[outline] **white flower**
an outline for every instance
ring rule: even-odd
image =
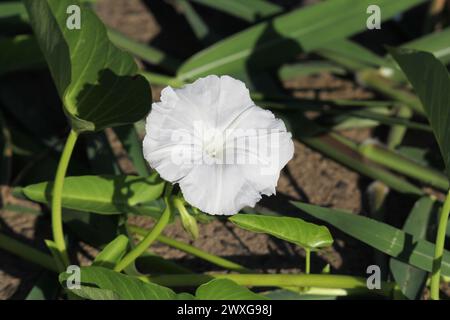
[[[274,195],[280,171],[293,156],[294,148],[292,139],[282,120],[276,119],[272,113],[255,105],[244,83],[228,76],[209,76],[200,79],[180,89],[166,87],[161,94],[161,102],[153,103],[152,110],[146,120],[146,135],[143,143],[144,155],[150,166],[156,170],[162,178],[173,183],[178,183],[186,201],[206,213],[218,215],[233,215],[246,206],[253,206],[261,199],[261,195]]]

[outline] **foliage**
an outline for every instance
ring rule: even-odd
[[[361,277],[321,273],[310,260],[312,252],[339,245],[342,232],[375,249],[374,260],[386,263],[383,286],[376,294],[398,298],[396,286],[407,299],[421,299],[430,273],[432,298],[438,300],[440,276],[450,277],[450,249],[444,239],[450,235],[447,225],[450,202],[441,192],[448,191],[450,170],[450,125],[449,30],[444,18],[438,33],[434,18],[417,12],[427,12],[427,0],[336,0],[292,8],[272,1],[256,0],[180,0],[160,3],[166,12],[181,12],[172,15],[174,30],[166,30],[179,51],[175,51],[156,41],[150,44],[140,43],[104,25],[92,8],[92,1],[70,0],[0,1],[0,178],[6,191],[2,192],[4,209],[46,217],[50,208],[53,239],[45,241],[46,251],[36,249],[0,231],[0,247],[47,270],[38,278],[26,299],[82,298],[87,299],[185,300],[334,299],[341,295],[373,297]],[[361,188],[366,189],[367,181],[380,183],[382,192],[368,186],[367,192],[375,203],[367,212],[353,214],[340,209],[277,198],[275,205],[262,200],[255,209],[229,217],[212,217],[187,204],[182,195],[148,166],[141,151],[144,120],[152,106],[152,85],[179,87],[210,74],[231,75],[245,82],[255,103],[272,111],[283,120],[294,138],[362,176]],[[162,234],[165,226],[178,219],[194,240],[202,231],[201,225],[216,220],[225,221],[250,232],[263,233],[296,245],[306,252],[304,274],[261,274],[235,262]],[[324,72],[355,79],[376,94],[371,100],[318,99],[298,99],[280,84],[286,81],[319,74]],[[160,242],[234,273],[201,273],[147,251],[154,242]],[[399,34],[389,41],[392,47],[386,48],[386,39],[367,45],[373,31],[366,29],[367,7],[374,4],[380,7],[386,30],[408,30],[408,36]],[[89,243],[100,251],[90,265],[81,268],[81,286],[77,289],[70,287],[71,275],[66,269],[73,261],[74,242]],[[342,129],[371,128],[376,141],[355,142],[342,134]],[[81,28],[68,28],[67,21],[71,4],[81,9]],[[150,231],[130,224],[132,216],[146,216],[156,221]],[[178,45],[179,35],[188,35],[192,46]],[[423,19],[423,32],[410,25],[411,16],[417,26]],[[176,31],[178,23],[187,27]],[[261,294],[255,287],[268,289]]]

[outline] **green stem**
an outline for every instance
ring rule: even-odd
[[[51,206],[52,216],[52,228],[54,241],[62,260],[65,265],[69,265],[69,260],[66,247],[63,230],[62,213],[62,195],[64,180],[70,159],[73,150],[78,137],[78,134],[74,131],[72,129],[68,137],[58,165],[54,182]]]
[[[441,173],[433,169],[420,164],[392,150],[388,149],[381,145],[375,143],[367,142],[359,145],[358,151],[367,158],[390,169],[428,184],[434,187],[444,190],[448,190],[449,186],[449,180]]]
[[[247,273],[252,271],[243,266],[228,260],[204,251],[188,244],[162,235],[157,236],[157,241],[192,255],[226,269],[238,272]],[[147,234],[147,230],[139,227],[129,225],[128,227],[130,231],[139,235],[144,236]]]
[[[115,266],[114,271],[120,272],[127,267],[132,263],[141,255],[147,250],[150,245],[154,242],[164,229],[167,225],[170,220],[172,212],[172,206],[171,202],[170,195],[172,189],[172,185],[167,185],[165,194],[164,199],[166,207],[157,223],[155,225],[147,234],[142,241],[138,244]]]
[[[391,99],[401,102],[415,111],[420,114],[424,114],[423,108],[420,101],[417,97],[413,95],[408,92],[396,88],[397,84],[390,80],[385,78],[379,74],[377,70],[368,69],[357,73],[358,78],[366,85],[386,96]]]
[[[176,78],[161,74],[159,74],[152,72],[144,71],[140,71],[140,74],[146,78],[153,85],[158,85],[176,87],[174,88],[182,87],[185,83],[182,81]]]
[[[305,268],[305,272],[306,274],[310,274],[310,266],[311,250],[306,248],[305,249],[305,255],[306,259]]]
[[[51,256],[40,251],[36,249],[3,234],[0,234],[0,248],[17,256],[54,272],[58,272],[54,260]]]
[[[170,287],[177,287],[198,286],[215,278],[224,279],[229,279],[243,286],[266,287],[305,287],[328,288],[350,289],[359,288],[367,288],[365,278],[340,275],[301,274],[234,274],[212,273],[210,274],[191,274],[169,275],[156,275],[148,278],[154,283]],[[387,295],[392,291],[394,287],[392,283],[382,282],[382,288],[379,292]]]
[[[407,131],[407,127],[400,125],[393,125],[390,130],[388,136],[387,145],[389,149],[394,150],[401,144]],[[406,106],[402,105],[401,105],[398,110],[397,115],[398,116],[404,119],[409,119],[412,117],[413,113],[411,109]]]
[[[446,230],[449,217],[450,209],[450,190],[449,190],[440,214],[439,222],[436,239],[435,250],[433,265],[430,288],[431,290],[431,298],[434,300],[439,300],[439,290],[441,269],[441,265],[444,249]]]
[[[333,134],[330,135],[309,137],[310,136],[300,137],[300,141],[317,150],[329,157],[364,175],[373,179],[381,181],[391,188],[399,192],[418,195],[425,194],[422,190],[416,186],[402,178],[367,161],[360,156],[356,145],[353,141],[348,142],[344,137]]]

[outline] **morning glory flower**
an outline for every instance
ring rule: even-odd
[[[162,90],[160,102],[153,103],[151,111],[146,120],[146,133],[143,143],[144,155],[150,166],[156,170],[162,178],[172,183],[178,183],[186,201],[204,212],[215,215],[233,215],[246,206],[252,207],[261,199],[262,195],[273,195],[281,170],[293,156],[294,148],[291,133],[287,132],[285,125],[282,120],[275,118],[272,112],[259,107],[251,100],[249,92],[244,83],[228,76],[216,76],[212,75],[200,79],[179,89],[168,87]]]

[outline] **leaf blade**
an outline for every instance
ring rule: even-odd
[[[260,233],[267,233],[278,238],[294,243],[304,248],[310,249],[314,250],[332,245],[333,240],[327,228],[323,226],[318,226],[314,224],[306,222],[298,218],[287,217],[269,216],[249,214],[237,214],[229,218],[229,220],[238,226],[247,230]]]
[[[218,43],[202,51],[195,55],[181,66],[178,72],[178,77],[185,80],[192,79],[209,74],[238,73],[247,68],[253,71],[262,69],[285,61],[300,52],[308,52],[319,48],[328,42],[351,35],[366,28],[366,8],[371,4],[376,4],[380,6],[383,12],[382,19],[385,20],[404,10],[424,1],[421,0],[406,1],[402,0],[393,1],[385,0],[372,1],[366,0],[361,0],[357,2],[349,0],[335,0],[321,3],[296,10],[278,17],[270,21],[258,24]]]
[[[82,211],[103,214],[118,214],[124,212],[137,212],[136,208],[138,205],[150,203],[160,197],[163,191],[164,186],[164,182],[158,178],[154,177],[150,177],[146,178],[142,177],[118,175],[120,176],[101,175],[99,176],[88,176],[66,177],[64,181],[64,185],[62,197],[62,207]],[[51,198],[52,186],[52,182],[44,182],[28,186],[22,189],[25,195],[32,200],[43,203],[49,203]]]
[[[146,283],[138,279],[101,267],[95,266],[81,268],[81,289],[71,289],[70,291],[75,294],[85,298],[96,299],[104,299],[108,300],[112,299],[131,300],[172,300],[176,298],[176,294],[171,289],[151,283]],[[65,287],[64,283],[70,275],[64,272],[59,275],[59,281]],[[106,290],[107,294],[99,292],[99,290],[95,290],[96,287],[99,289]],[[89,290],[94,288],[94,290]]]
[[[393,257],[427,271],[431,271],[434,258],[434,244],[423,240],[413,241],[412,236],[398,229],[384,223],[358,215],[339,210],[326,208],[293,201],[293,205],[312,216],[328,223],[357,239]],[[450,275],[450,252],[445,251],[443,256],[442,267],[442,275]]]
[[[231,280],[227,279],[214,279],[204,284],[203,284],[197,288],[195,298],[198,300],[267,300],[268,298],[261,295],[255,293],[244,287],[237,284]]]
[[[407,298],[412,300],[420,298],[421,291],[425,282],[427,275],[425,271],[417,268],[394,258],[391,258],[389,262],[391,272],[396,282],[399,286],[402,292]],[[422,197],[416,202],[405,223],[403,229],[406,232],[411,234],[416,240],[425,239],[431,216],[433,209],[434,201],[429,197]]]
[[[448,143],[450,140],[450,128],[448,125],[450,112],[448,107],[450,103],[450,76],[445,66],[432,54],[427,52],[408,49],[397,49],[390,52],[408,78],[415,90],[422,103],[425,112],[430,123],[438,143],[446,168],[447,177],[450,177],[450,147]]]
[[[108,39],[106,28],[92,10],[75,0],[25,0],[24,3],[30,18],[30,22],[39,45],[48,65],[57,89],[64,105],[64,110],[70,121],[73,129],[78,132],[95,131],[108,127],[131,123],[143,118],[150,109],[151,99],[151,92],[147,80],[138,74],[138,68],[131,55],[115,47]],[[81,20],[82,24],[79,29],[69,29],[66,25],[67,16],[66,11],[71,5],[76,5],[80,8]]]

